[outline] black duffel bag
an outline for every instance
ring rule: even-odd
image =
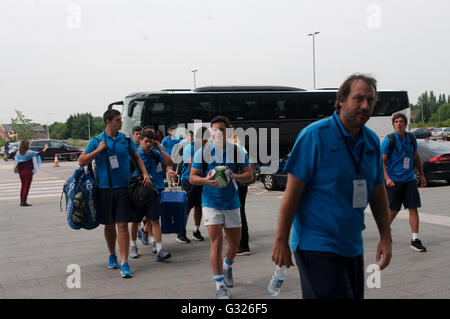
[[[129,183],[128,188],[129,199],[131,203],[134,207],[141,207],[146,205],[155,199],[158,193],[158,192],[154,185],[152,180],[149,186],[145,186],[142,184],[143,178],[142,173],[141,175],[140,171],[138,175],[133,175]]]
[[[132,152],[131,147],[131,143],[130,138],[126,138],[128,143],[129,150],[131,159],[134,165],[138,172],[138,174],[131,177],[128,187],[129,200],[133,207],[138,208],[146,205],[155,199],[158,194],[158,192],[152,179],[149,186],[145,186],[142,184],[143,176],[139,166],[137,160]]]

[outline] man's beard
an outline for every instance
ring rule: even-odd
[[[362,113],[361,112],[354,115],[350,115],[343,110],[342,111],[343,116],[347,119],[352,126],[356,128],[360,128],[370,119],[370,115],[365,116],[367,117],[362,123],[357,120],[356,117],[359,115],[364,115],[366,114]]]

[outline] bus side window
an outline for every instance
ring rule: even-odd
[[[249,94],[222,94],[219,98],[219,103],[220,113],[228,117],[231,121],[240,120],[254,120],[252,113],[256,113],[257,102],[255,97]]]

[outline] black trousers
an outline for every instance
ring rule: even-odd
[[[300,275],[303,298],[306,299],[364,299],[364,260],[363,255],[355,257],[345,257],[333,253],[325,252],[296,250],[295,256]]]
[[[240,210],[241,220],[242,224],[241,233],[240,247],[244,248],[248,248],[249,244],[248,245],[249,240],[248,227],[245,211],[245,203],[248,190],[248,186],[239,186],[238,190],[241,207]]]

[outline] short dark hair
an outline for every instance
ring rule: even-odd
[[[135,126],[134,128],[133,126],[132,133],[133,134],[136,132],[141,132],[142,130],[141,126]]]
[[[117,110],[113,109],[109,109],[111,110],[107,110],[103,115],[103,119],[106,126],[107,122],[107,120],[111,121],[117,116],[122,114]]]
[[[148,126],[144,126],[141,130],[142,134],[143,133],[148,130],[152,130],[155,131],[154,127],[150,125],[146,125]]]
[[[221,115],[219,115],[215,117],[211,120],[211,126],[216,123],[224,123],[226,128],[231,128],[231,125],[229,121],[228,117]]]
[[[408,123],[408,121],[406,115],[405,115],[402,113],[395,113],[392,117],[392,124],[394,124],[394,122],[396,119],[402,117],[405,122],[406,126]]]
[[[148,130],[143,132],[141,137],[142,139],[147,138],[151,139],[156,140],[156,135],[152,132]]]
[[[377,90],[377,82],[375,78],[369,75],[360,73],[356,73],[351,75],[350,75],[343,83],[340,87],[337,93],[336,101],[335,102],[335,106],[336,110],[340,111],[340,105],[339,103],[346,100],[349,95],[351,91],[351,85],[357,80],[362,80],[365,82],[374,89],[375,95],[374,105],[376,103],[378,99]]]
[[[207,127],[203,126],[197,130],[195,138],[198,139],[203,139],[207,140],[210,136],[209,129]]]

